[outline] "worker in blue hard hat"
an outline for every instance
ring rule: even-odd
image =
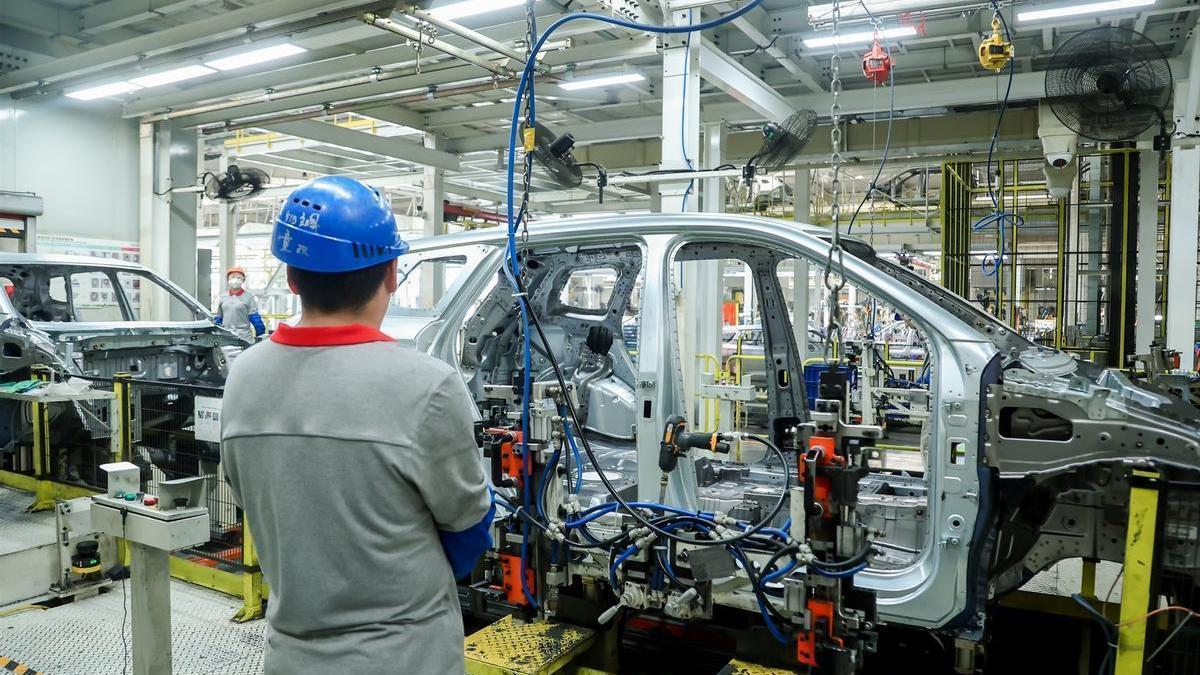
[[[247,350],[232,366],[223,401],[222,455],[226,477],[246,515],[270,590],[265,673],[334,672],[463,673],[463,626],[454,579],[471,572],[480,554],[491,546],[490,528],[495,512],[474,439],[475,406],[459,374],[444,362],[400,346],[379,330],[397,281],[397,259],[409,249],[400,236],[388,201],[380,192],[348,177],[318,178],[296,189],[285,201],[273,228],[272,253],[287,265],[288,286],[301,297],[302,315],[296,326],[282,325],[270,338]]]

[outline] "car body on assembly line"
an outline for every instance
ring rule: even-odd
[[[987,604],[1060,559],[1073,557],[1121,561],[1129,465],[1153,465],[1170,477],[1195,476],[1200,466],[1200,411],[1167,392],[1136,386],[1120,373],[1032,344],[964,299],[879,256],[863,241],[846,237],[842,279],[912,323],[931,362],[928,413],[919,436],[923,471],[875,467],[860,483],[861,514],[888,550],[855,578],[857,586],[875,591],[880,619],[893,623],[941,629],[978,630]],[[686,214],[584,218],[540,222],[531,226],[524,261],[531,304],[578,399],[584,430],[600,450],[601,468],[626,495],[730,513],[750,521],[778,492],[784,467],[761,461],[734,462],[698,455],[660,494],[658,458],[660,433],[668,416],[697,412],[695,383],[690,383],[676,300],[680,271],[703,261],[738,259],[751,268],[760,308],[766,409],[761,431],[780,445],[794,444],[788,432],[809,419],[802,362],[777,268],[797,260],[821,268],[829,254],[828,230],[768,219],[728,215]],[[457,367],[485,415],[496,387],[511,386],[519,371],[519,319],[513,293],[501,271],[505,250],[505,233],[482,231],[418,240],[400,261],[401,288],[383,328],[400,341]],[[575,275],[601,273],[612,283],[585,306],[572,305],[564,291]],[[550,380],[549,355],[537,348],[532,356],[534,380]],[[606,502],[610,496],[585,475],[581,501]],[[637,349],[633,354],[621,344],[636,320]]]
[[[74,256],[0,253],[0,360],[0,374],[6,381],[29,379],[36,365],[48,368],[56,380],[82,376],[105,379],[124,372],[136,380],[160,382],[181,387],[172,392],[146,393],[140,402],[149,409],[154,395],[162,399],[156,408],[172,413],[142,420],[140,431],[148,442],[151,428],[161,423],[184,429],[191,415],[192,395],[187,386],[220,387],[224,382],[231,359],[248,344],[215,324],[207,310],[184,290],[139,264],[111,259]],[[53,406],[51,473],[56,479],[102,486],[95,464],[100,460],[77,450],[102,424],[96,413],[79,404]],[[4,399],[0,403],[0,446],[5,450],[5,462],[11,462],[15,447],[30,440],[32,428],[18,413],[21,403]],[[163,466],[173,449],[162,448],[158,454]],[[211,458],[216,459],[215,443]]]

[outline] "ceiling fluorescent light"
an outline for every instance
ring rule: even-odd
[[[1106,2],[1090,3],[1031,10],[1017,13],[1017,20],[1022,22],[1099,13],[1117,10],[1150,6],[1155,4],[1155,0],[1112,0]]]
[[[232,70],[266,62],[305,52],[304,48],[290,44],[281,44],[273,46],[250,51],[206,62],[206,66],[223,71]]]
[[[639,73],[623,73],[612,75],[566,81],[558,83],[559,88],[570,91],[643,81],[645,77]]]
[[[141,87],[130,82],[116,82],[88,88],[66,92],[65,95],[71,98],[84,101],[113,96],[131,92],[140,89]]]
[[[174,83],[214,73],[213,69],[198,65],[191,65],[162,72],[130,79],[129,82],[141,87],[151,87]]]
[[[524,5],[526,0],[463,0],[463,1],[430,8],[429,12],[441,19],[448,20],[454,20],[475,15]]]
[[[842,46],[870,42],[877,34],[873,31],[858,32],[841,34],[837,39],[837,45]],[[880,39],[890,39],[915,36],[918,32],[914,26],[902,26],[900,27],[886,29],[878,33]],[[804,39],[803,43],[806,48],[814,49],[832,46],[836,40],[833,36],[825,37]]]

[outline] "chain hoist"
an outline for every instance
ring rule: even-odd
[[[828,315],[824,354],[824,360],[828,363],[834,337],[841,346],[841,321],[839,300],[840,292],[845,287],[843,252],[840,239],[840,174],[842,162],[841,146],[842,140],[840,94],[841,90],[840,69],[841,58],[839,41],[840,15],[840,5],[838,0],[833,0],[832,9],[833,51],[830,62],[831,124],[830,138],[831,144],[831,215],[832,223],[831,246],[823,272],[823,281],[827,294]],[[837,281],[833,278],[836,255]]]

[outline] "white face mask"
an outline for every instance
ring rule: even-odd
[[[228,278],[228,284],[229,288],[233,290],[237,290],[242,288],[244,282],[244,278],[238,275],[233,275]]]

